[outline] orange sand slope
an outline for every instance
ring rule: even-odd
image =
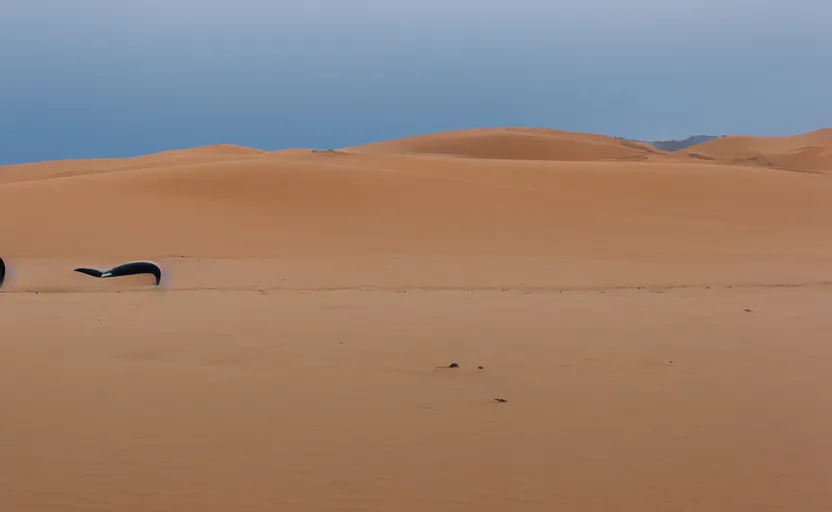
[[[571,136],[577,141],[565,155],[582,155],[583,161],[477,158],[390,152],[427,146],[418,141],[433,141],[455,156],[465,152],[455,144],[481,155],[496,146],[492,135],[514,131],[489,130],[419,138],[335,151],[292,150],[272,153],[227,146],[213,146],[127,159],[44,163],[0,168],[0,233],[5,258],[59,257],[116,259],[198,257],[228,258],[327,257],[342,262],[391,257],[477,258],[555,258],[573,265],[596,265],[596,270],[577,275],[602,275],[617,282],[640,279],[632,272],[622,273],[611,263],[625,261],[667,271],[663,280],[677,282],[680,275],[699,282],[718,271],[741,280],[799,279],[816,271],[829,272],[832,181],[820,175],[688,161],[608,161],[609,147],[635,152],[615,139],[577,134],[557,134],[555,147],[567,148]],[[519,130],[524,138],[530,132],[537,141],[539,130]],[[571,274],[565,264],[555,281]],[[602,147],[593,154],[587,147]]]
[[[503,129],[440,134],[336,151],[293,150],[273,153],[228,146],[213,146],[120,160],[54,162],[0,168],[0,215],[9,220],[0,225],[4,256],[39,257],[79,256],[156,257],[182,256],[265,257],[343,254],[396,254],[550,256],[598,260],[618,257],[667,261],[666,255],[695,261],[735,254],[758,261],[779,257],[811,264],[818,250],[826,257],[824,241],[832,224],[831,182],[822,176],[667,159],[642,162],[627,161],[632,152],[647,151],[606,137],[528,129]],[[541,160],[540,147],[556,148],[561,160]],[[612,154],[620,154],[624,161],[608,161]],[[477,159],[451,156],[476,153]]]
[[[832,172],[832,129],[828,128],[799,135],[783,137],[765,137],[731,136],[713,140],[675,152],[675,154],[706,160],[713,160],[725,163],[758,166],[765,166],[790,170],[816,172]]]
[[[15,165],[0,167],[0,184],[18,181],[28,181],[49,178],[75,176],[75,175],[160,167],[184,166],[208,162],[234,161],[266,154],[266,152],[260,150],[230,145],[217,145],[187,150],[174,150],[131,158],[119,158],[85,160],[84,159]]]
[[[607,137],[528,129],[493,129],[432,135],[332,151],[296,150],[269,152],[226,146],[196,148],[134,158],[44,163],[0,168],[0,251],[11,273],[0,294],[0,461],[0,508],[14,512],[159,511],[195,512],[352,511],[725,511],[826,510],[832,502],[832,372],[832,314],[832,179],[827,175],[732,163],[731,151],[708,160],[663,153]],[[145,276],[98,280],[71,271],[76,266],[108,266],[130,259],[157,259],[167,271],[163,288],[151,286]],[[771,144],[772,155],[797,146]],[[821,144],[807,136],[799,145]]]
[[[461,157],[518,160],[597,161],[606,160],[641,161],[660,158],[673,159],[668,154],[643,143],[622,140],[606,136],[546,129],[509,127],[497,129],[476,129],[437,133],[365,145],[350,150],[364,152],[447,155]]]

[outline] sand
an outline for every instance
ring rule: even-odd
[[[827,173],[738,163],[726,152],[707,160],[665,153],[597,135],[511,128],[437,134],[332,151],[293,150],[274,153],[229,146],[187,149],[129,159],[41,163],[0,168],[0,242],[10,275],[0,294],[0,412],[0,508],[14,512],[77,511],[462,511],[705,511],[829,510],[832,505],[832,375],[829,371],[832,291],[832,182]],[[158,289],[146,275],[101,281],[71,271],[75,266],[108,266],[132,259],[152,259],[164,266],[167,279]],[[774,155],[782,140],[754,143]]]
[[[710,160],[722,163],[768,167],[802,172],[825,173],[832,173],[832,128],[827,128],[793,136],[771,137],[730,136],[695,145],[672,153],[680,157],[691,157],[703,160]]]

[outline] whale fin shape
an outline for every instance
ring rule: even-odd
[[[90,276],[102,278],[103,272],[97,269],[80,267],[73,270],[76,272],[82,273]]]
[[[156,285],[159,285],[161,280],[161,270],[159,266],[154,263],[147,261],[135,261],[115,266],[107,271],[108,276],[104,277],[115,277],[140,274],[150,274],[154,276],[156,280]]]
[[[142,274],[149,274],[155,277],[157,287],[161,281],[162,273],[160,267],[154,263],[147,261],[135,261],[118,265],[110,269],[103,270],[82,267],[74,269],[74,271],[99,278],[106,278]]]

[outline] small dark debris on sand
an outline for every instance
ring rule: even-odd
[[[753,311],[749,308],[746,308],[744,311],[749,313]]]
[[[482,370],[485,368],[482,366],[478,366],[479,371],[480,370]]]
[[[435,372],[439,369],[458,369],[459,367],[458,363],[453,361],[450,365],[446,366],[439,366],[435,367],[433,371]]]
[[[501,398],[494,398],[494,401],[501,403],[509,402],[508,401],[508,400]]]

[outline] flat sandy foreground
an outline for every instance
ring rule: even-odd
[[[497,511],[832,511],[832,175],[821,173],[687,160],[663,153],[641,159],[603,146],[599,157],[560,138],[572,161],[469,154],[478,148],[469,140],[457,154],[417,154],[381,148],[265,153],[233,147],[213,147],[119,161],[56,162],[0,169],[0,251],[11,272],[0,296],[0,509],[10,512]],[[132,259],[152,259],[165,266],[165,281],[156,289],[145,276],[100,280],[72,272],[76,266],[109,266]]]

